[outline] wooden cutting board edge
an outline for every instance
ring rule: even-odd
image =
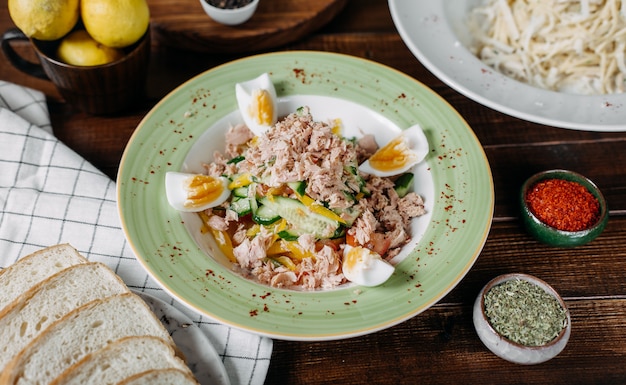
[[[276,17],[267,14],[259,13],[245,25],[241,27],[233,26],[224,26],[213,21],[203,13],[199,15],[178,15],[153,17],[151,21],[151,28],[152,38],[159,44],[175,47],[179,49],[204,53],[240,53],[262,51],[285,45],[307,36],[330,22],[346,5],[349,0],[332,0],[323,8],[313,10],[304,17],[293,17],[288,11]],[[284,20],[280,20],[281,15]]]

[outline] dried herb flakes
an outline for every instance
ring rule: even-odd
[[[525,346],[539,346],[544,345],[556,338],[567,324],[566,311],[555,298],[540,287],[528,281],[517,279],[513,279],[494,286],[485,294],[484,301],[485,313],[489,322],[498,333],[508,339]]]

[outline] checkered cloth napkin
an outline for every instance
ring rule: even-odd
[[[223,362],[232,384],[263,384],[268,370],[273,344],[271,339],[250,334],[215,322],[191,311],[166,294],[137,262],[123,234],[116,209],[115,183],[109,178],[62,143],[53,134],[44,94],[38,91],[0,80],[0,268],[7,267],[20,258],[45,247],[68,242],[89,260],[104,263],[114,270],[130,288],[158,297],[184,313],[207,335]]]

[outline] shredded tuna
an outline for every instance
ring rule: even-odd
[[[207,223],[210,227],[216,230],[225,231],[227,231],[229,227],[226,218],[216,215],[211,215],[208,220]]]
[[[295,273],[291,271],[282,271],[278,272],[270,278],[270,285],[274,287],[289,287],[294,285],[297,281],[297,277]]]
[[[373,214],[371,210],[366,209],[356,221],[353,227],[351,227],[348,231],[349,234],[354,236],[356,240],[359,244],[366,244],[370,242],[371,236],[374,232],[378,225],[378,221]]]
[[[358,140],[357,145],[358,143],[357,151],[359,163],[360,163],[375,153],[378,148],[378,146],[373,135],[369,134],[370,135],[365,135]]]
[[[249,129],[242,125],[231,127],[226,135],[226,151],[215,153],[213,162],[205,165],[206,173],[213,176],[226,176],[234,180],[244,175],[252,175],[256,188],[248,190],[248,198],[255,200],[257,196],[278,195],[295,199],[301,198],[290,186],[289,182],[305,182],[304,194],[318,204],[335,212],[348,222],[343,230],[333,238],[318,239],[312,234],[301,234],[294,240],[281,240],[277,233],[287,225],[283,222],[266,225],[255,224],[250,215],[239,215],[231,209],[230,203],[207,211],[207,225],[230,236],[237,264],[236,269],[246,276],[273,287],[307,290],[329,289],[345,283],[346,279],[342,272],[342,253],[348,237],[357,244],[367,247],[389,260],[398,253],[411,239],[411,220],[426,213],[420,196],[412,192],[401,198],[396,193],[393,179],[367,175],[358,172],[358,164],[375,152],[378,147],[373,136],[367,135],[357,140],[344,138],[334,133],[332,125],[314,120],[306,107],[281,120],[263,135],[255,137]],[[333,234],[336,230],[329,224],[327,229]]]
[[[233,252],[240,266],[244,268],[254,266],[255,262],[263,260],[267,256],[266,251],[273,235],[263,231],[251,239],[245,238],[242,243],[235,247],[234,246]]]
[[[242,149],[247,142],[255,136],[244,124],[240,124],[235,126],[228,130],[226,134],[226,142],[227,144],[225,153],[232,158],[236,156],[241,153]]]
[[[402,213],[406,222],[408,220],[411,218],[420,216],[426,213],[422,197],[413,192],[408,194],[398,202],[398,212]]]

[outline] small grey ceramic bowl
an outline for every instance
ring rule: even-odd
[[[483,344],[491,351],[498,356],[513,363],[529,365],[545,362],[557,356],[565,347],[569,339],[571,331],[571,324],[570,313],[561,297],[552,287],[542,280],[528,274],[505,274],[495,278],[485,285],[476,298],[473,309],[473,320],[476,331]],[[536,346],[528,346],[517,343],[501,335],[492,325],[485,311],[485,296],[492,288],[511,280],[522,280],[534,284],[556,299],[561,307],[565,312],[565,325],[554,339],[542,345]]]
[[[541,172],[534,175],[527,179],[520,190],[519,200],[521,208],[521,219],[527,231],[536,239],[548,245],[559,247],[572,247],[582,245],[591,241],[597,237],[604,229],[609,217],[607,205],[604,196],[596,185],[590,180],[582,175],[572,171],[556,169]],[[527,193],[539,182],[551,179],[559,179],[577,183],[581,185],[596,198],[599,204],[599,211],[596,222],[588,227],[581,230],[573,231],[560,230],[545,223],[536,216],[529,207],[527,200]]]
[[[216,22],[227,25],[239,25],[249,20],[255,12],[258,6],[259,0],[253,0],[248,4],[239,8],[227,9],[211,5],[207,0],[199,0],[206,14]]]

